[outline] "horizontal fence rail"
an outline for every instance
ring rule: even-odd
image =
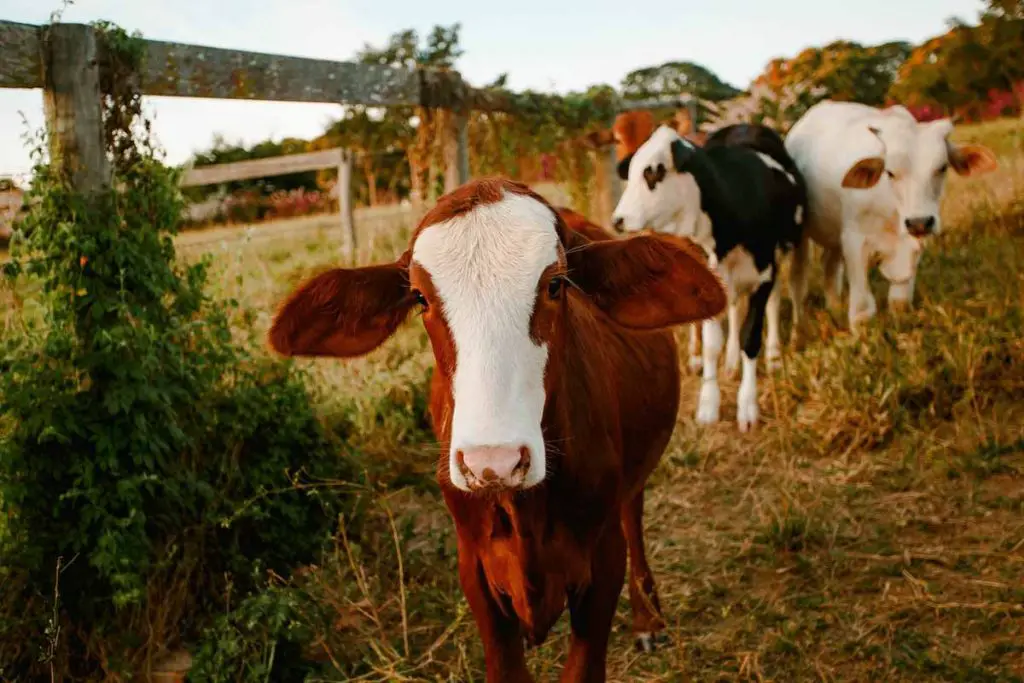
[[[189,187],[223,183],[233,181],[303,172],[341,166],[344,160],[343,149],[336,148],[314,152],[286,155],[270,158],[249,160],[192,168],[185,172],[180,183],[181,187]]]
[[[44,78],[41,57],[40,28],[36,26],[4,21],[0,21],[0,88],[14,88],[33,89],[43,87]]]

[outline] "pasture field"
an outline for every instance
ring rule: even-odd
[[[811,287],[811,343],[799,354],[786,349],[783,368],[760,383],[762,422],[753,434],[740,434],[734,424],[736,380],[723,381],[722,423],[701,429],[692,422],[699,379],[687,376],[673,444],[649,483],[645,516],[648,552],[669,626],[670,642],[652,655],[633,651],[627,591],[622,593],[609,653],[610,681],[1024,681],[1024,121],[1010,120],[957,130],[957,137],[988,143],[999,155],[1001,169],[978,179],[951,178],[944,206],[945,230],[926,247],[913,310],[895,316],[884,309],[884,289],[875,281],[880,315],[861,339],[845,331],[845,311],[826,311],[818,266]],[[357,458],[367,474],[361,486],[371,522],[351,530],[341,519],[334,553],[288,581],[314,596],[331,618],[308,655],[324,663],[327,680],[345,680],[349,664],[361,661],[359,681],[484,680],[479,639],[457,582],[454,532],[433,477],[436,457],[425,409],[432,353],[415,317],[388,344],[356,361],[304,360],[323,421],[348,441],[346,457]],[[261,345],[273,311],[284,296],[303,279],[339,261],[339,238],[329,217],[263,237],[273,227],[186,234],[179,239],[182,259],[206,250],[215,254],[215,295],[238,299],[237,334]],[[392,258],[405,248],[413,216],[399,211],[357,215],[361,263]],[[530,655],[539,680],[555,678],[567,648],[567,618],[563,618],[545,645]],[[687,333],[679,329],[681,357]],[[361,538],[361,552],[348,539]]]

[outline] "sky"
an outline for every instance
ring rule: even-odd
[[[335,60],[349,60],[366,44],[381,45],[395,32],[413,27],[425,35],[433,25],[461,22],[464,55],[456,66],[470,84],[481,85],[507,71],[511,88],[563,92],[599,83],[618,85],[624,75],[635,68],[676,60],[700,62],[736,87],[745,88],[773,57],[793,55],[804,48],[842,38],[868,44],[900,39],[916,43],[944,31],[947,19],[954,16],[974,22],[982,7],[982,0],[679,0],[663,4],[604,0],[522,0],[512,3],[461,0],[77,0],[63,13],[65,22],[88,22],[103,19],[152,39]],[[154,119],[154,129],[170,163],[182,163],[195,151],[209,148],[215,135],[247,144],[269,138],[316,136],[342,112],[339,105],[304,104],[147,97],[147,109]],[[0,90],[0,175],[26,173],[32,166],[23,136],[43,126],[41,91]],[[60,0],[0,0],[0,20],[45,24]]]

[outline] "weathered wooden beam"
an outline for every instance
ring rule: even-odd
[[[208,185],[255,178],[281,175],[341,166],[343,162],[343,151],[339,147],[315,152],[287,155],[263,159],[257,159],[192,168],[184,173],[180,185],[186,187]]]
[[[302,58],[157,41],[147,41],[147,51],[141,79],[143,91],[146,95],[303,102],[358,104],[372,106],[416,105],[421,101],[421,76],[414,70],[356,63]]]
[[[44,81],[41,54],[40,28],[36,26],[5,21],[0,21],[0,88],[21,88],[30,89],[43,87]]]
[[[44,102],[51,157],[54,163],[69,180],[75,190],[87,195],[99,192],[110,186],[111,174],[105,149],[97,42],[92,27],[74,24],[57,24],[48,28],[45,43],[48,47],[46,58]]]

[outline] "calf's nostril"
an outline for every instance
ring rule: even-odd
[[[613,228],[618,232],[622,232],[624,225],[624,218],[620,217],[615,217],[613,220]]]
[[[513,470],[513,474],[525,475],[531,463],[531,456],[529,448],[526,446],[521,446],[519,449],[520,458]]]

